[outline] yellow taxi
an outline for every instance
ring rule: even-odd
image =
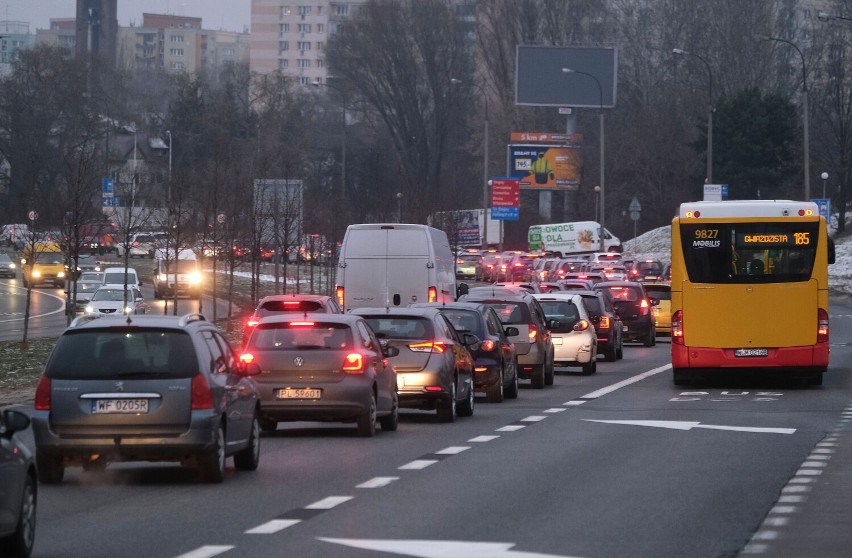
[[[662,282],[646,282],[644,285],[648,297],[659,302],[651,307],[653,317],[655,321],[657,333],[663,335],[671,335],[671,287],[670,283]]]

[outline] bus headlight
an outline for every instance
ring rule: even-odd
[[[40,278],[41,276],[41,274],[39,270],[33,270],[32,275],[35,278]]]
[[[64,278],[66,275],[64,271],[62,271],[57,274],[58,279],[59,278]]]
[[[199,284],[201,281],[201,276],[199,272],[192,272],[189,277],[190,278],[190,282],[194,284]]]

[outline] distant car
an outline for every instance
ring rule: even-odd
[[[540,304],[545,314],[551,334],[554,348],[554,366],[558,367],[575,366],[581,366],[583,374],[590,375],[596,373],[597,351],[597,334],[582,299],[579,295],[568,293],[546,293],[533,295]]]
[[[481,263],[482,273],[480,280],[487,282],[493,282],[497,280],[497,275],[499,271],[500,254],[494,251],[488,251],[483,254]]]
[[[614,281],[612,282],[602,282],[595,285],[594,289],[599,290],[607,294],[624,325],[623,330],[625,340],[642,342],[647,348],[656,344],[656,332],[654,320],[651,311],[652,303],[648,296],[642,283],[626,281]]]
[[[17,272],[17,268],[16,264],[12,261],[8,254],[4,253],[0,253],[0,276],[11,278],[16,278]]]
[[[456,277],[459,279],[469,279],[480,280],[482,276],[482,255],[467,253],[461,253],[456,260]]]
[[[382,430],[395,431],[398,426],[397,378],[388,358],[398,353],[398,348],[384,348],[363,318],[349,314],[313,313],[293,314],[267,315],[252,331],[241,358],[247,365],[259,367],[260,405],[261,428],[265,431],[275,431],[279,421],[331,421],[355,423],[359,436],[374,436],[377,421],[381,424]]]
[[[116,285],[121,286],[125,285],[132,286],[141,286],[142,282],[139,278],[135,268],[130,267],[126,268],[122,267],[109,267],[103,270],[103,281],[104,285]]]
[[[435,411],[440,422],[453,422],[457,416],[471,416],[474,411],[474,360],[468,348],[480,341],[475,335],[468,333],[459,334],[435,304],[435,307],[412,308],[359,308],[352,311],[366,320],[384,345],[397,348],[400,353],[389,359],[397,372],[397,387],[401,407]]]
[[[578,280],[591,282],[593,285],[597,283],[602,282],[607,280],[605,275],[601,272],[587,272],[576,272],[566,273],[564,279],[569,280]]]
[[[82,280],[82,276],[81,279],[77,279],[75,292],[73,297],[69,297],[69,303],[75,303],[74,312],[85,312],[87,306],[88,306],[95,291],[103,286],[100,280]]]
[[[122,286],[112,285],[103,285],[93,292],[89,301],[84,310],[86,314],[101,315],[113,315],[146,314],[148,307],[138,287],[130,285],[127,287],[126,294]]]
[[[504,252],[501,256],[497,281],[514,282],[529,282],[532,278],[532,269],[535,263],[537,256],[524,252],[514,251],[516,252]]]
[[[530,293],[538,293],[543,292],[541,288],[539,283],[534,282],[520,281],[514,281],[512,282],[498,282],[494,283],[494,287],[517,287],[522,289]]]
[[[602,354],[607,362],[614,362],[623,357],[623,323],[613,307],[609,297],[601,291],[589,290],[572,291],[582,297],[596,332],[597,338],[598,354]]]
[[[652,259],[636,260],[628,270],[628,280],[632,281],[649,282],[658,282],[663,280],[664,266],[660,260]]]
[[[103,271],[104,267],[93,255],[80,255],[77,261],[77,274],[78,278],[83,272],[99,272]]]
[[[259,464],[260,444],[258,388],[252,375],[257,372],[242,365],[214,324],[195,313],[184,316],[77,317],[58,339],[49,357],[35,394],[33,421],[39,479],[48,484],[61,483],[67,466],[81,466],[86,470],[101,470],[113,461],[175,461],[197,467],[204,481],[218,483],[225,478],[226,459],[233,455],[237,470],[254,471]]]
[[[652,302],[652,315],[655,321],[655,327],[658,334],[671,335],[671,287],[670,283],[658,282],[645,282],[644,286],[647,293]]]
[[[36,465],[32,453],[28,447],[17,438],[16,433],[26,430],[31,423],[27,415],[19,411],[8,409],[3,411],[0,421],[0,475],[0,550],[3,556],[10,558],[26,558],[30,556],[35,542],[36,516],[38,493]]]
[[[122,241],[116,244],[117,256],[124,257],[126,252],[130,258],[153,258],[158,242],[158,237],[153,233],[135,233],[130,236],[129,245]]]
[[[562,290],[570,291],[571,290],[591,290],[593,286],[594,282],[589,280],[577,279],[562,279],[557,282],[562,286]]]
[[[517,329],[513,327],[504,328],[494,310],[483,303],[452,302],[448,303],[416,304],[411,307],[437,306],[459,333],[469,333],[477,336],[481,342],[470,347],[470,351],[474,359],[474,388],[478,394],[485,394],[487,402],[502,402],[504,398],[518,398],[518,380],[517,359],[514,346],[507,335],[517,335]]]
[[[342,310],[334,298],[326,295],[304,294],[280,294],[263,297],[259,302],[255,310],[244,325],[241,345],[245,346],[252,331],[264,317],[274,315],[300,313],[326,313],[341,314]]]
[[[566,277],[566,274],[580,272],[587,261],[586,259],[578,257],[574,257],[570,258],[563,258],[558,260],[551,269],[548,276],[548,280],[553,281],[557,281]]]
[[[513,326],[519,333],[509,337],[515,346],[519,365],[519,378],[530,380],[533,388],[540,389],[547,385],[552,385],[554,381],[554,349],[544,313],[539,303],[526,291],[519,289],[514,292],[503,287],[503,294],[497,291],[501,287],[493,287],[491,292],[486,288],[472,289],[470,293],[461,297],[458,301],[469,302],[482,302],[493,308],[504,327]]]

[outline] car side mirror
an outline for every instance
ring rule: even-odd
[[[548,324],[548,329],[553,330],[558,329],[561,325],[561,323],[557,320],[550,320]]]
[[[518,336],[519,332],[518,328],[514,327],[508,327],[504,329],[504,333],[509,337]]]
[[[9,409],[3,412],[3,423],[5,430],[3,434],[7,439],[11,439],[12,435],[17,432],[25,430],[30,424],[30,420],[27,415],[19,411]]]
[[[253,362],[249,363],[240,362],[239,371],[240,375],[248,377],[260,375],[262,371],[258,363]]]
[[[399,355],[399,348],[395,346],[382,346],[382,355],[387,358],[395,357]]]
[[[465,346],[470,347],[480,342],[480,339],[476,335],[469,333],[462,333],[462,341]]]

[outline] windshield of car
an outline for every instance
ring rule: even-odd
[[[466,310],[450,308],[440,310],[449,320],[456,330],[463,333],[467,332],[481,337],[482,329],[482,321],[478,312],[474,310]]]
[[[104,276],[104,284],[124,284],[125,280],[125,276],[124,272],[114,272],[110,273],[106,273]],[[135,273],[131,272],[127,274],[127,283],[131,284],[135,283]]]
[[[601,314],[602,310],[600,300],[597,296],[583,296],[583,300],[586,307],[590,313],[597,314]]]
[[[391,339],[430,339],[434,337],[434,328],[429,318],[414,316],[365,316],[366,320],[376,333],[378,338]]]
[[[4,253],[0,253],[0,263],[9,263],[12,261],[11,260],[8,255]]]
[[[124,294],[122,290],[118,289],[105,289],[101,288],[94,293],[92,297],[92,301],[124,301]],[[127,297],[132,299],[132,296]]]
[[[350,325],[342,323],[300,322],[280,323],[260,324],[252,334],[247,345],[247,349],[264,350],[316,350],[345,349],[353,347],[353,338]]]
[[[609,295],[610,299],[614,302],[619,301],[636,302],[642,300],[642,292],[639,287],[627,286],[610,286],[600,289]]]
[[[53,379],[115,379],[150,374],[160,377],[177,378],[188,378],[196,374],[199,368],[191,338],[185,331],[166,329],[110,328],[70,331],[59,338],[47,362],[44,374]]]
[[[87,281],[85,282],[103,282],[103,273],[93,272],[83,272],[77,282]]]
[[[35,252],[35,262],[42,264],[63,264],[63,255],[59,252]]]
[[[162,268],[169,273],[191,273],[197,270],[197,264],[196,260],[179,259],[179,260],[164,261],[162,264]]]

